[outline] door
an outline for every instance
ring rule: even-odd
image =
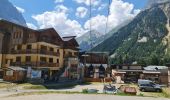
[[[147,91],[155,91],[154,86],[151,84],[147,84]]]

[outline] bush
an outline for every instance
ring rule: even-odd
[[[141,93],[137,96],[142,96],[143,97],[145,95]]]
[[[88,93],[88,89],[84,89],[83,88],[82,93]]]
[[[170,88],[164,88],[163,91],[163,95],[168,98],[170,98]]]

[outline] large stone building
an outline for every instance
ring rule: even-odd
[[[13,23],[4,20],[0,20],[0,64],[2,69],[7,68],[11,66],[18,66],[26,69],[30,68],[32,69],[41,71],[41,77],[45,77],[46,76],[50,79],[54,79],[54,78],[59,76],[64,72],[66,68],[67,68],[73,65],[71,64],[66,62],[70,60],[75,60],[74,65],[76,68],[78,65],[78,54],[79,50],[78,48],[79,46],[74,36],[61,38],[57,32],[52,28],[47,29],[35,30]]]

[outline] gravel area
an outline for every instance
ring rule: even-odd
[[[86,94],[46,94],[44,95],[34,95],[22,96],[14,97],[0,98],[0,100],[95,100],[93,99],[98,100],[168,100],[170,99],[162,98],[156,98],[144,97],[128,96],[122,96],[106,95],[102,95]]]

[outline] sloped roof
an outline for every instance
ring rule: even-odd
[[[15,71],[26,71],[26,69],[23,69],[25,68],[15,66],[14,68],[14,66],[11,66],[7,68]]]
[[[69,36],[65,37],[62,37],[62,40],[65,41],[70,41],[70,40],[75,38],[77,36]]]
[[[152,66],[148,66],[143,69],[148,70],[154,70],[158,69],[159,70],[164,69],[168,69],[168,67],[166,66],[158,66],[150,65]]]

